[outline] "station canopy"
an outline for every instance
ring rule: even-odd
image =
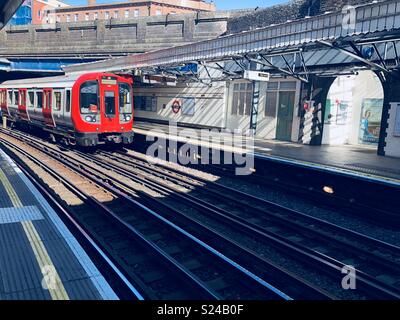
[[[73,65],[64,68],[65,73],[76,73],[98,71],[121,73],[132,72],[139,74],[161,75],[206,83],[243,77],[244,70],[266,70],[277,75],[288,75],[308,83],[310,73],[320,76],[331,76],[350,73],[355,73],[359,70],[374,70],[384,82],[386,74],[398,69],[400,64],[399,52],[400,48],[400,1],[389,0],[349,7],[337,12],[326,12],[325,14],[261,28],[190,44],[139,54],[132,55],[91,63]],[[198,66],[202,66],[206,77],[200,75]],[[218,77],[213,76],[212,70],[220,70]]]

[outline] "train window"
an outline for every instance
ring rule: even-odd
[[[43,92],[39,91],[37,93],[36,91],[37,103],[37,108],[42,108],[43,106]]]
[[[12,91],[8,91],[8,99],[7,104],[9,105],[13,104],[12,101],[13,94]]]
[[[87,81],[81,85],[80,92],[80,110],[81,114],[84,114],[95,113],[99,112],[98,103],[98,93],[99,89],[98,82],[96,81]]]
[[[115,95],[114,91],[107,91],[106,90],[104,99],[105,109],[105,115],[108,116],[115,116],[116,111],[115,100]]]
[[[61,92],[54,92],[54,97],[53,110],[56,111],[60,111],[61,109],[61,105],[62,97]]]
[[[120,83],[119,86],[119,112],[122,113],[126,114],[128,113],[132,113],[132,109],[131,92],[131,86],[128,84],[124,83]]]
[[[13,91],[8,91],[8,105],[12,105],[13,103]]]
[[[28,91],[28,107],[30,108],[34,107],[34,92],[30,91],[29,93]]]
[[[17,105],[19,101],[19,93],[18,91],[14,91],[14,101],[13,99],[14,105]]]
[[[70,90],[66,90],[66,112],[69,113],[71,109],[71,92]]]

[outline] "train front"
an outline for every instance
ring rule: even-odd
[[[100,73],[86,74],[77,79],[73,89],[74,94],[73,97],[73,119],[76,143],[81,146],[94,146],[104,143],[121,143],[128,144],[133,142],[133,101],[132,80],[117,75]]]

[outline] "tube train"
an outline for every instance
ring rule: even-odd
[[[0,104],[3,115],[13,123],[19,123],[40,128],[50,133],[51,137],[65,143],[88,147],[108,142],[130,144],[133,140],[133,103],[132,80],[124,77],[106,73],[91,73],[80,75],[71,75],[43,78],[7,81],[0,84]]]

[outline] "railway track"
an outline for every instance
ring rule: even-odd
[[[138,202],[132,194],[128,196],[123,190],[102,181],[94,176],[92,171],[83,169],[84,165],[76,163],[70,158],[66,159],[63,155],[43,146],[37,145],[32,141],[22,143],[28,146],[29,150],[20,145],[20,141],[11,141],[3,137],[1,139],[2,144],[11,150],[27,158],[66,185],[70,191],[81,192],[85,198],[85,210],[80,210],[79,218],[86,221],[86,229],[92,224],[91,229],[97,229],[96,236],[103,233],[111,234],[111,238],[118,237],[118,241],[124,249],[118,254],[123,258],[129,255],[135,262],[136,270],[127,270],[134,283],[142,289],[150,298],[209,299],[289,299],[292,298],[192,235]],[[65,178],[67,172],[63,172],[64,177],[58,174],[52,165],[41,159],[40,154],[45,155],[61,165],[75,174],[80,175],[85,182],[75,181]],[[113,200],[100,201],[95,199],[95,195],[86,194],[79,186],[89,182],[94,187],[104,190],[98,192],[113,195]],[[140,247],[144,249],[146,253],[130,252],[132,247],[136,249]],[[114,224],[117,228],[125,230],[123,234],[114,232]],[[100,214],[109,224],[99,224]],[[114,243],[114,250],[108,252],[114,257],[117,253]],[[157,270],[147,271],[156,265],[155,261],[158,261]],[[153,295],[148,294],[148,288],[152,288]],[[93,205],[91,210],[87,210],[87,204]],[[128,245],[126,238],[132,241]],[[158,282],[156,287],[153,282]]]
[[[99,155],[89,155],[78,152],[79,160],[69,156],[69,160],[78,162],[81,167],[91,163],[106,170],[111,170],[166,197],[173,198],[197,209],[212,219],[218,219],[220,223],[229,223],[241,231],[273,244],[278,249],[285,250],[288,254],[312,265],[332,277],[341,278],[341,270],[346,264],[339,261],[351,262],[357,266],[357,280],[366,298],[396,298],[400,296],[396,284],[398,280],[398,267],[399,248],[323,221],[299,212],[288,209],[222,185],[160,165],[156,166],[149,164],[136,156],[103,152]],[[244,265],[248,265],[257,260],[259,267],[252,267],[255,274],[263,274],[263,268],[272,266],[275,272],[284,271],[240,244],[226,238],[214,230],[214,244],[225,241],[221,249],[233,255],[233,249],[228,247],[228,243],[236,245],[235,249],[240,253],[235,256]],[[306,288],[311,289],[308,293],[312,298],[333,297],[322,290],[285,270],[286,279],[279,286],[290,283],[289,278],[296,279],[301,286],[291,291],[294,296],[307,296]],[[204,224],[187,214],[179,212],[181,225],[195,225],[199,234],[211,231]],[[132,187],[121,182],[111,181],[113,177],[104,173],[99,174],[95,171],[91,173],[101,181],[107,181],[125,192],[133,192]],[[222,201],[230,205],[224,207],[209,204]],[[140,201],[150,202],[141,192]],[[174,211],[173,207],[164,205],[164,209]],[[379,278],[391,279],[392,283],[379,280]],[[190,194],[182,192],[182,188],[189,190]],[[154,201],[159,205],[163,205],[158,201]],[[129,165],[131,170],[126,169]],[[331,256],[336,256],[334,260]]]

